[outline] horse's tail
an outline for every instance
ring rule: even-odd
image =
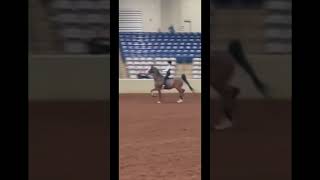
[[[231,41],[228,48],[229,52],[233,57],[239,64],[250,76],[255,86],[260,93],[266,97],[268,96],[267,86],[258,78],[254,70],[250,64],[249,63],[245,55],[240,41],[238,40],[234,40],[232,41]]]
[[[182,80],[186,83],[191,91],[194,92],[194,90],[188,81],[185,74],[182,74],[181,76]]]

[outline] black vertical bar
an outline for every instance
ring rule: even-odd
[[[110,76],[110,133],[110,150],[111,148],[110,155],[110,172],[111,178],[109,179],[115,180],[119,179],[119,76],[119,58],[118,60],[119,54],[118,38],[119,34],[118,26],[119,8],[119,1],[110,1]]]
[[[202,178],[200,179],[210,179],[210,108],[210,51],[210,1],[206,0],[203,0],[201,6],[201,14],[202,48],[201,60],[202,68],[201,66],[202,71],[201,78],[201,104],[202,108],[201,115],[201,158],[202,166],[201,170]]]

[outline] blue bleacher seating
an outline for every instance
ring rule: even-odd
[[[176,58],[177,63],[191,63],[193,58],[201,58],[201,33],[186,33],[150,32],[121,32],[119,38],[120,36],[120,48],[123,58],[124,59],[128,57],[133,58],[139,57],[150,58]]]

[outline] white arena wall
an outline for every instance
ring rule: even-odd
[[[185,26],[185,32],[189,32],[189,24],[185,23],[184,20],[192,20],[192,27],[191,32],[201,32],[201,0],[119,0],[119,5],[120,9],[134,9],[142,11],[143,27],[144,32],[157,32],[160,27],[162,32],[167,32],[170,25],[174,25],[176,30],[179,31],[179,26]]]
[[[287,54],[279,55],[272,55],[254,54],[252,55],[248,55],[248,60],[255,70],[260,79],[267,84],[270,90],[271,96],[276,99],[291,99],[292,95],[292,56]],[[241,89],[241,93],[239,98],[248,98],[253,99],[262,98],[262,96],[258,93],[250,79],[247,73],[246,73],[237,65],[236,74],[232,83],[233,84]]]
[[[29,100],[36,101],[70,101],[85,100],[105,100],[110,98],[110,57],[106,55],[56,55],[52,56],[42,55],[30,55],[28,60],[29,68],[29,81],[28,86],[29,92]]]
[[[112,88],[112,84],[110,84],[110,57],[104,55],[100,56],[80,55],[67,56],[29,56],[29,100],[43,100],[48,101],[71,100],[104,100],[109,99]],[[287,55],[250,55],[249,59],[260,77],[270,86],[272,95],[275,99],[291,99],[292,75],[291,56]],[[240,98],[251,98],[256,99],[261,97],[252,84],[247,74],[238,67],[236,76],[233,83],[241,88],[241,94]],[[131,93],[140,91],[148,93],[153,85],[151,80],[119,80],[120,93],[130,92]],[[190,80],[190,82],[198,92],[201,92],[201,82],[198,80]]]

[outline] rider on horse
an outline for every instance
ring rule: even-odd
[[[169,78],[170,78],[171,74],[172,65],[172,61],[169,60],[168,62],[167,60],[168,66],[162,71],[167,74],[165,75],[164,80],[162,87],[163,88],[167,88],[166,85],[168,83],[166,83]],[[148,73],[151,68],[151,66],[146,70],[146,74],[148,74]]]
[[[166,84],[168,83],[166,83],[169,78],[171,74],[170,69],[171,71],[172,65],[172,61],[168,61],[168,65],[164,71],[162,71],[166,73],[166,74],[164,78],[164,85],[163,83],[162,88],[166,88]]]

